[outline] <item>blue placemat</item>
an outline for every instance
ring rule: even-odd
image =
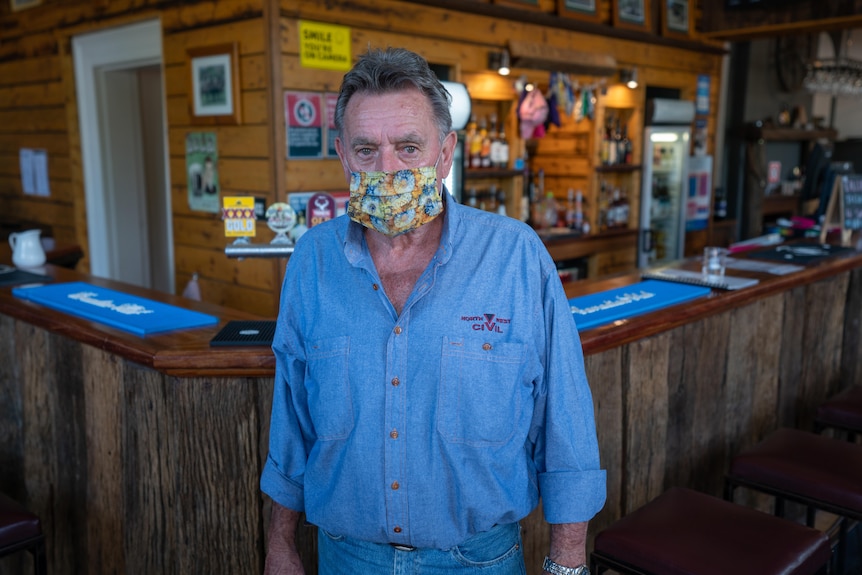
[[[142,336],[176,330],[215,325],[219,321],[217,317],[105,288],[82,282],[72,282],[29,288],[21,287],[11,289],[14,296],[36,302],[50,308],[101,323]]]
[[[579,331],[606,324],[616,320],[628,318],[689,300],[707,295],[711,292],[711,288],[658,280],[645,280],[628,286],[570,299],[569,304]]]

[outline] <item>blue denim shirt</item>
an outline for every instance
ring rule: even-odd
[[[547,250],[531,228],[514,219],[487,213],[457,203],[446,193],[442,242],[399,315],[386,297],[359,225],[343,216],[311,228],[298,243],[287,267],[273,348],[276,360],[269,454],[261,479],[261,489],[283,506],[305,513],[308,521],[332,533],[370,541],[447,549],[476,533],[526,517],[542,498],[545,517],[550,524],[588,521],[604,506],[606,475],[600,468],[591,394],[586,380],[580,341],[564,291]]]

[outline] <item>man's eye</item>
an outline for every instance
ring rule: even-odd
[[[404,152],[408,154],[414,154],[418,151],[416,147],[417,146],[405,146],[403,149]]]
[[[356,151],[356,154],[361,156],[365,156],[369,155],[373,153],[372,149],[367,147],[365,148],[361,148]]]

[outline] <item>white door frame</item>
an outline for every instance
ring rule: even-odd
[[[106,192],[100,124],[100,114],[97,108],[99,84],[96,80],[97,70],[102,69],[117,69],[162,64],[162,41],[160,20],[156,19],[76,36],[72,40],[81,145],[82,161],[86,202],[90,269],[92,275],[113,278],[117,272],[109,248],[113,226],[122,223],[109,221],[110,207],[113,201]],[[164,188],[167,199],[168,221],[170,221],[169,177],[166,170]],[[173,254],[170,249],[167,256],[170,260],[169,270],[173,270]],[[163,133],[168,133],[165,119]],[[166,151],[165,163],[169,162]]]

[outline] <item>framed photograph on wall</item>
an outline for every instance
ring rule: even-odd
[[[192,123],[209,124],[240,124],[241,118],[240,85],[238,71],[238,43],[229,43],[218,45],[188,49],[191,70],[189,92],[190,118]]]
[[[663,0],[662,15],[662,34],[668,36],[676,36],[687,37],[691,34],[692,20],[692,0]]]
[[[614,0],[613,7],[613,25],[617,27],[634,29],[646,31],[650,31],[649,0]]]
[[[559,16],[568,17],[594,22],[598,22],[600,18],[597,6],[597,0],[557,0],[557,12]]]

